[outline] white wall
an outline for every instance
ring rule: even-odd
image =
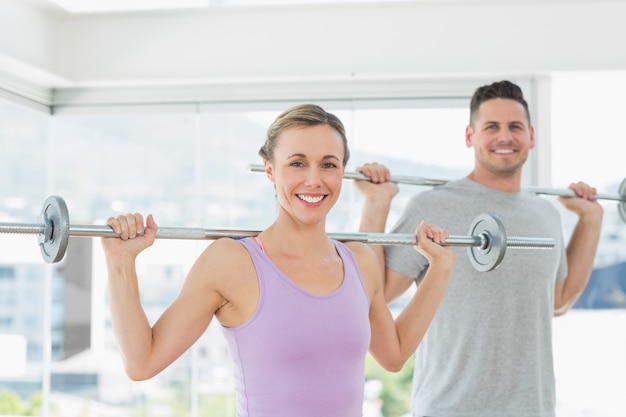
[[[213,83],[224,84],[251,81],[375,80],[482,76],[549,75],[552,71],[626,69],[626,54],[621,53],[622,40],[626,38],[626,1],[595,1],[451,0],[330,5],[230,8],[144,13],[71,15],[59,10],[46,12],[35,8],[32,0],[4,0],[0,5],[0,86],[15,85],[15,79],[41,87],[156,85],[186,83]]]

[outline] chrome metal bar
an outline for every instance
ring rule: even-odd
[[[221,229],[187,228],[177,227],[158,227],[156,239],[207,240],[213,240],[226,237],[235,238],[242,238],[259,235],[260,231],[256,230]],[[368,244],[391,245],[413,245],[417,244],[416,236],[412,234],[394,233],[327,233],[329,238],[345,242],[350,241],[358,241]],[[82,225],[70,225],[68,235],[78,237],[120,237],[107,225]],[[552,248],[556,244],[553,239],[543,238],[507,237],[506,247],[530,249],[528,248]],[[0,233],[36,234],[40,235],[44,233],[46,228],[45,224],[15,223],[0,223]],[[483,247],[487,245],[488,236],[451,236],[441,245],[448,246],[471,247]]]
[[[446,183],[446,180],[440,180],[416,177],[408,176],[392,176],[391,181],[397,183],[407,184],[411,185],[434,186],[442,185]],[[345,172],[343,179],[360,180],[370,180],[367,176],[357,172]],[[247,169],[251,172],[265,172],[263,165],[255,164],[250,164]]]
[[[446,184],[448,180],[433,179],[409,176],[394,176],[391,177],[391,181],[399,184],[403,184],[425,186],[436,186]],[[536,194],[551,195],[563,197],[577,197],[572,189],[555,189],[531,186],[522,188],[526,191]],[[626,202],[626,194],[608,194],[598,193],[594,198],[600,200],[610,200]],[[357,180],[369,180],[368,177],[360,173],[348,171],[344,173],[344,179]],[[263,165],[255,164],[250,164],[248,168],[249,172],[265,172]]]

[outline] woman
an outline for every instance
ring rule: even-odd
[[[157,226],[151,214],[144,220],[142,214],[126,214],[106,221],[122,239],[101,239],[106,257],[113,324],[128,375],[135,380],[151,378],[172,363],[200,337],[215,316],[222,326],[234,364],[237,393],[237,409],[239,417],[322,416],[350,417],[362,415],[364,383],[364,362],[367,351],[386,369],[398,371],[413,353],[426,331],[447,287],[455,261],[453,249],[438,245],[448,237],[448,231],[421,222],[417,229],[417,249],[429,259],[431,265],[419,289],[395,322],[384,300],[382,271],[374,250],[360,242],[343,243],[327,238],[325,227],[326,216],[339,197],[349,152],[344,127],[337,117],[314,105],[300,105],[283,112],[269,128],[266,141],[259,153],[263,159],[267,177],[275,186],[279,208],[276,221],[255,238],[216,240],[203,251],[190,270],[178,297],[151,328],[140,303],[135,265],[136,256],[154,242]]]

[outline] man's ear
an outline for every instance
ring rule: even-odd
[[[466,127],[465,136],[465,143],[467,148],[473,147],[472,146],[472,140],[473,130],[470,124]]]
[[[271,163],[269,161],[265,160],[264,163],[265,172],[267,177],[270,181],[270,182],[274,182],[273,167]]]

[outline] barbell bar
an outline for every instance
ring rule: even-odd
[[[609,200],[618,201],[618,211],[622,221],[626,222],[626,177],[621,183],[617,194],[612,194],[598,193],[595,197],[596,200]],[[402,184],[425,186],[437,186],[446,184],[448,180],[433,179],[420,177],[406,176],[392,176],[390,181],[395,183]],[[569,189],[558,189],[546,188],[534,186],[524,187],[524,190],[536,194],[550,195],[564,197],[575,197],[577,196],[573,190]],[[369,181],[370,178],[358,172],[345,172],[343,178],[353,180],[365,180]],[[259,164],[251,164],[247,167],[249,172],[265,172],[264,166]]]
[[[37,234],[41,253],[45,263],[58,263],[65,256],[70,236],[83,237],[120,237],[108,225],[71,225],[67,206],[63,198],[53,195],[46,199],[41,211],[39,223],[0,223],[0,233],[29,234]],[[467,247],[469,259],[474,268],[479,271],[490,271],[499,265],[504,257],[507,247],[522,249],[549,249],[555,246],[555,241],[550,238],[507,237],[503,223],[497,216],[489,214],[480,214],[472,223],[469,230],[469,236],[450,236],[441,245]],[[159,227],[155,238],[165,239],[213,240],[226,237],[239,238],[259,235],[260,231],[228,229],[215,229]],[[415,234],[387,233],[328,233],[329,238],[341,241],[357,241],[368,244],[393,245],[416,245],[417,241]]]

